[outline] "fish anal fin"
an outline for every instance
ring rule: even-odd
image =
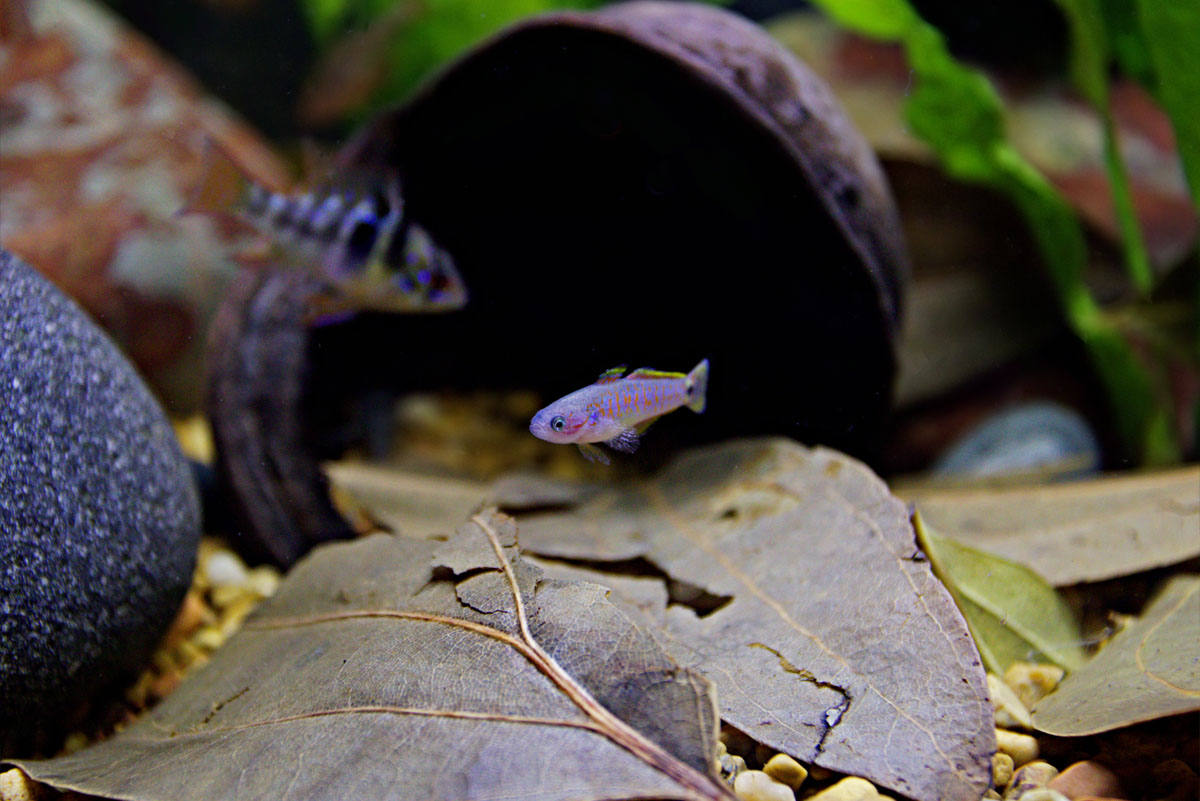
[[[610,464],[610,459],[600,448],[593,444],[589,443],[576,443],[580,451],[588,461],[607,465]]]
[[[605,384],[613,382],[621,378],[627,368],[627,365],[621,365],[609,369],[601,373],[595,384]]]
[[[626,377],[630,379],[681,379],[687,377],[684,373],[664,371],[646,367],[642,367],[634,371]]]
[[[638,433],[633,427],[628,427],[620,430],[616,436],[606,441],[605,444],[614,450],[626,453],[634,453],[637,449],[640,443],[640,438]]]

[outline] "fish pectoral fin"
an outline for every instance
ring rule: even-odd
[[[634,453],[637,449],[640,443],[640,437],[637,431],[633,427],[622,428],[616,436],[606,441],[605,444],[614,450],[626,453]]]
[[[620,365],[606,370],[599,376],[595,383],[600,384],[610,383],[620,379],[627,368],[627,365]]]
[[[645,434],[645,432],[660,418],[656,417],[653,417],[638,424],[634,429],[639,437]]]
[[[606,454],[598,447],[590,443],[576,443],[583,456],[590,462],[597,462],[605,465],[610,464],[610,460]]]

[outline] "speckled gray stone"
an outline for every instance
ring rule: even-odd
[[[25,748],[35,730],[53,726],[102,685],[141,665],[172,619],[191,579],[199,533],[199,506],[193,482],[164,413],[124,356],[75,304],[24,263],[0,249],[0,749],[0,756]]]

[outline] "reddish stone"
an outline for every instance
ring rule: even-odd
[[[1050,789],[1056,790],[1074,801],[1078,801],[1085,798],[1120,798],[1124,795],[1121,784],[1115,773],[1100,763],[1089,760],[1072,764],[1055,777],[1049,784]]]
[[[72,296],[123,346],[172,411],[183,413],[197,408],[201,393],[203,332],[227,283],[238,267],[233,256],[245,244],[246,232],[203,217],[177,215],[204,172],[208,138],[217,141],[258,179],[275,186],[287,183],[287,173],[276,156],[230,111],[204,96],[192,80],[106,10],[85,0],[63,0],[33,5],[32,35],[12,35],[0,43],[0,212],[0,240]]]

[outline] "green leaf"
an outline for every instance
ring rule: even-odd
[[[1104,24],[1112,55],[1124,74],[1136,80],[1152,93],[1157,93],[1157,83],[1148,47],[1143,34],[1137,8],[1137,0],[1102,0],[1100,8],[1104,18]]]
[[[1171,119],[1194,203],[1200,209],[1200,102],[1200,49],[1197,45],[1197,33],[1200,29],[1200,0],[1137,0],[1137,7],[1146,45],[1156,74],[1159,98]]]
[[[1149,261],[1133,205],[1131,193],[1110,108],[1109,69],[1112,59],[1105,18],[1099,0],[1057,0],[1071,26],[1071,70],[1074,83],[1102,117],[1105,140],[1105,162],[1110,181],[1116,215],[1121,231],[1126,265],[1131,278],[1141,293],[1147,293],[1153,284]]]
[[[819,0],[815,3],[841,25],[869,37],[892,40],[905,38],[913,28],[924,24],[906,0],[841,0],[835,3],[828,0]]]
[[[1071,37],[1070,69],[1073,82],[1088,100],[1098,108],[1107,108],[1109,94],[1107,70],[1110,58],[1105,22],[1097,0],[1056,0],[1069,22]]]
[[[934,149],[948,174],[962,180],[993,187],[1009,196],[1027,220],[1057,291],[1064,316],[1087,347],[1094,366],[1106,388],[1120,433],[1127,449],[1151,463],[1178,461],[1178,447],[1171,436],[1167,406],[1157,395],[1147,371],[1111,323],[1103,317],[1083,280],[1088,251],[1081,226],[1070,206],[1056,190],[1005,138],[1002,102],[984,75],[957,62],[949,53],[940,32],[919,18],[905,0],[815,0],[815,4],[844,26],[864,35],[902,43],[913,71],[914,85],[904,110],[911,130]],[[1074,62],[1077,79],[1089,97],[1102,98],[1107,113],[1107,65],[1109,58],[1103,25],[1093,0],[1059,0],[1079,18],[1073,31],[1081,49]],[[1149,287],[1149,269],[1110,124],[1108,163],[1130,271],[1141,288]]]
[[[1073,613],[1052,587],[1032,570],[1017,563],[962,544],[934,532],[921,518],[919,512],[914,517],[918,542],[931,562],[934,572],[950,591],[967,621],[985,664],[991,672],[1002,674],[1015,661],[1051,661],[1070,671],[1084,662],[1080,633]]]

